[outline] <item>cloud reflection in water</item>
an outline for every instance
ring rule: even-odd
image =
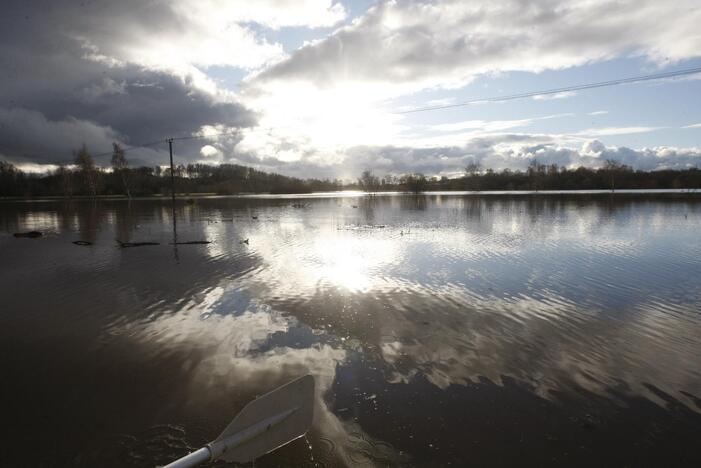
[[[228,290],[220,286],[205,293],[198,304],[191,304],[185,309],[175,313],[162,315],[130,333],[158,354],[167,353],[169,349],[203,348],[202,358],[195,363],[186,361],[189,378],[188,384],[190,394],[215,393],[235,387],[240,394],[249,391],[263,393],[286,381],[308,373],[315,375],[316,393],[314,426],[320,440],[328,442],[334,451],[326,456],[348,465],[357,465],[358,460],[363,460],[371,467],[375,461],[396,462],[402,458],[386,444],[377,443],[358,426],[351,421],[343,421],[331,412],[324,400],[335,378],[336,368],[346,360],[348,351],[339,345],[343,342],[319,330],[310,329],[293,317],[285,315],[249,297],[246,292],[236,289]]]
[[[90,360],[81,363],[110,381],[121,382],[123,373],[138,375],[140,384],[123,396],[120,413],[150,396],[151,410],[124,416],[125,430],[142,427],[144,420],[176,422],[201,414],[213,425],[254,396],[310,371],[317,377],[317,415],[310,439],[314,456],[339,464],[392,465],[422,453],[408,436],[421,430],[428,414],[444,425],[427,424],[432,438],[445,442],[463,426],[459,411],[474,413],[494,399],[526,414],[536,408],[556,408],[561,399],[586,394],[587,405],[596,397],[601,407],[629,397],[656,403],[659,412],[679,403],[698,415],[701,390],[698,300],[701,295],[700,203],[693,201],[567,198],[563,197],[500,198],[438,195],[353,198],[315,197],[296,209],[287,198],[201,200],[178,209],[178,239],[212,241],[212,245],[179,247],[177,260],[172,253],[172,211],[162,202],[4,205],[2,247],[9,297],[3,338],[21,337],[32,350],[42,341],[63,352],[53,355],[36,352],[33,359],[69,374],[90,348]],[[49,236],[35,242],[19,242],[7,233],[37,226],[53,230]],[[145,250],[117,248],[113,240],[156,240],[162,244]],[[439,460],[462,460],[469,448],[456,446]],[[536,435],[545,436],[549,419],[532,418]],[[79,387],[57,387],[68,398],[84,398]],[[79,237],[95,241],[90,248],[78,248],[70,242]],[[498,432],[515,422],[508,414],[497,420]],[[486,411],[480,421],[484,430],[497,413]],[[205,427],[202,432],[211,435],[220,427]],[[514,398],[510,384],[524,391]],[[431,451],[423,453],[424,461],[437,455]],[[183,423],[190,435],[195,426]],[[223,410],[220,395],[228,395]],[[32,335],[12,332],[31,329]]]

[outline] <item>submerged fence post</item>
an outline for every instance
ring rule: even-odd
[[[172,208],[173,230],[173,238],[174,254],[176,262],[179,262],[177,244],[177,223],[175,203],[174,171],[172,146],[173,138],[167,139],[169,145],[171,177],[171,190]]]
[[[172,148],[173,138],[168,138],[170,139],[167,139],[169,145],[170,159],[170,167],[171,173],[170,171],[171,179],[171,193],[173,205],[174,208],[175,197],[174,176],[173,153]]]

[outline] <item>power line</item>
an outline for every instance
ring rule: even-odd
[[[166,141],[164,140],[155,141],[137,145],[125,146],[121,148],[125,153],[132,150],[142,148],[153,146],[164,143]],[[114,153],[114,149],[110,151],[93,154],[90,155],[94,158],[97,158],[111,155]],[[59,164],[57,165],[66,164],[72,164],[72,161],[67,160],[63,160],[59,161],[54,160],[53,164]]]
[[[167,140],[160,140],[152,142],[136,145],[123,147],[122,150],[125,152],[131,151],[135,149],[143,148],[153,146],[164,143]],[[113,154],[113,149],[112,151],[104,152],[92,155],[94,157],[101,157]]]
[[[590,83],[530,92],[469,100],[460,103],[418,108],[404,111],[394,112],[394,114],[405,114],[444,109],[467,106],[473,104],[487,102],[498,102],[524,98],[545,95],[550,95],[564,92],[575,91],[632,83],[670,78],[699,73],[701,73],[701,67],[693,68],[661,73],[623,78],[600,82]]]
[[[172,138],[173,141],[187,140],[198,139],[202,139],[214,137],[230,135],[234,135],[238,133],[238,130],[234,131],[224,132],[211,134],[193,135],[189,136],[179,137]]]
[[[159,140],[136,145],[131,145],[122,147],[122,150],[126,153],[134,150],[158,145],[168,143],[168,141],[176,141],[200,139],[229,135],[234,135],[238,133],[238,130],[235,131],[223,132],[211,134],[193,135],[180,137],[164,138]],[[93,158],[97,158],[112,155],[114,151],[113,150],[94,154],[90,154]],[[68,162],[68,161],[57,163],[59,164]]]
[[[211,134],[192,135],[188,136],[166,138],[156,141],[128,147],[124,148],[125,152],[145,147],[158,145],[159,144],[167,143],[170,141],[178,141],[199,139],[203,139],[221,136],[238,134],[238,130],[235,131],[223,132]],[[95,157],[107,155],[112,153],[112,151],[95,155]]]
[[[629,77],[599,82],[589,83],[509,95],[498,96],[468,100],[459,103],[425,107],[395,112],[393,114],[406,114],[468,106],[472,104],[488,102],[499,102],[537,96],[551,95],[560,93],[584,90],[633,83],[671,78],[694,74],[701,73],[701,67]],[[137,149],[144,148],[175,141],[202,139],[238,134],[238,129],[234,131],[178,137],[166,138],[137,145],[126,146],[122,148],[125,153]],[[91,155],[95,158],[107,156],[113,154],[113,150]]]

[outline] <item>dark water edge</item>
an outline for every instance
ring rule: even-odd
[[[701,200],[647,197],[560,197],[496,198],[453,195],[301,198],[299,208],[288,198],[218,198],[177,205],[177,240],[212,240],[209,246],[176,246],[168,201],[41,203],[9,203],[0,205],[0,352],[3,378],[0,387],[6,448],[0,455],[0,466],[151,466],[166,463],[215,437],[231,416],[251,398],[308,371],[317,377],[319,396],[315,426],[308,436],[256,461],[256,466],[562,466],[699,466],[701,459],[698,436],[701,432],[701,293]],[[48,233],[42,239],[13,239],[11,233],[33,228]],[[160,245],[121,250],[114,241],[158,241]],[[79,238],[94,243],[87,248],[70,244]]]
[[[637,197],[644,196],[655,198],[678,198],[683,199],[701,197],[701,188],[685,188],[683,189],[623,189],[543,190],[465,190],[425,191],[415,194],[410,192],[392,191],[365,192],[356,190],[346,190],[326,192],[292,193],[243,193],[232,195],[220,195],[213,193],[176,193],[176,202],[197,199],[256,198],[279,199],[298,199],[340,197],[392,196],[433,196],[440,195],[463,196],[475,196],[479,197],[488,196],[516,197],[529,196],[533,197],[548,196],[572,197],[601,196],[611,196],[622,197],[633,196]],[[159,194],[157,195],[134,196],[130,199],[123,195],[99,195],[95,197],[84,195],[68,197],[64,196],[8,197],[0,197],[0,202],[16,203],[21,202],[71,202],[102,201],[106,202],[115,201],[165,201],[170,202],[170,194]]]

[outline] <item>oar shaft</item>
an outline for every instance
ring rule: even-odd
[[[207,447],[203,447],[194,452],[193,452],[186,456],[174,461],[171,463],[162,468],[187,468],[194,467],[202,463],[206,462],[210,460],[210,451]]]

